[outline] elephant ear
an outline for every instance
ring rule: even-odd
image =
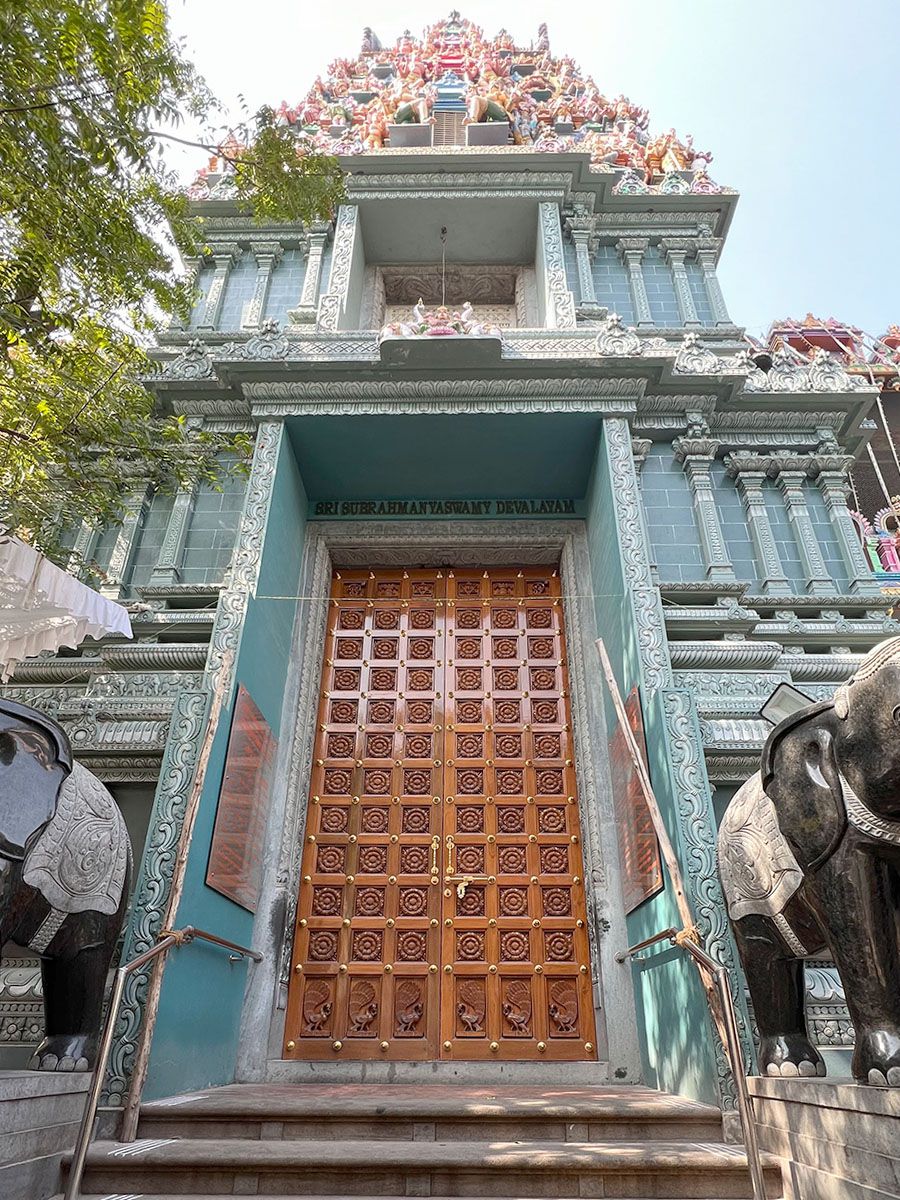
[[[831,856],[844,834],[847,824],[847,819],[833,733],[829,728],[823,726],[816,730],[814,736],[806,741],[806,775],[818,788],[827,787],[832,803],[832,812],[829,820],[826,813],[821,813],[822,819],[818,832],[819,837],[826,835],[824,844],[816,855],[808,864],[807,870],[815,870]]]
[[[763,753],[763,779],[765,790],[775,804],[779,825],[803,870],[813,871],[831,856],[844,833],[847,821],[840,780],[833,729],[834,713],[830,703],[816,705],[787,719],[772,731]]]
[[[38,711],[8,700],[0,700],[0,858],[21,860],[32,842],[53,816],[61,786],[72,766],[68,739],[56,723]]]

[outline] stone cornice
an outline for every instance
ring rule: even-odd
[[[557,379],[511,378],[478,380],[408,380],[386,381],[349,380],[323,381],[268,381],[246,384],[246,389],[256,419],[291,415],[402,413],[406,414],[482,412],[594,412],[606,415],[633,415],[644,381],[626,378]]]
[[[401,198],[405,200],[504,198],[562,202],[571,187],[571,174],[567,172],[500,171],[486,172],[462,170],[388,174],[353,174],[347,180],[348,203]]]

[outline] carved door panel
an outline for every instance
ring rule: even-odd
[[[447,579],[447,640],[442,981],[441,1016],[443,1057],[460,1059],[592,1059],[596,1053],[580,840],[559,582],[556,572],[538,569],[455,570]]]
[[[433,572],[346,571],[335,576],[332,589],[294,951],[295,972],[289,992],[285,1048],[287,1057],[433,1059],[439,1035],[440,861],[442,794],[443,580]]]
[[[493,570],[340,572],[333,581],[312,778],[285,1035],[286,1058],[474,1059],[592,1059],[596,1051],[559,577],[547,568]]]

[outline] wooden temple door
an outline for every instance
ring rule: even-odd
[[[583,1060],[597,1057],[559,576],[550,568],[336,572],[331,597],[285,1033],[285,1058]]]

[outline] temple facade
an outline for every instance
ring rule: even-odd
[[[145,1097],[236,1081],[375,1080],[422,1067],[474,1073],[547,1064],[554,1080],[640,1082],[733,1109],[734,1089],[691,964],[674,952],[623,965],[616,957],[626,946],[681,921],[617,723],[595,643],[601,638],[647,761],[702,943],[731,973],[748,1056],[753,1025],[714,863],[717,821],[734,790],[753,773],[768,727],[759,710],[780,682],[825,699],[884,636],[900,633],[888,587],[900,566],[847,501],[867,464],[884,382],[812,336],[779,327],[766,347],[749,341],[727,307],[716,271],[739,197],[709,176],[709,158],[622,97],[610,99],[545,37],[524,49],[503,33],[493,38],[457,16],[385,48],[369,30],[359,57],[334,63],[303,100],[280,110],[299,142],[340,155],[347,194],[331,224],[259,224],[237,207],[227,164],[214,161],[190,189],[209,249],[193,264],[197,298],[189,323],[161,334],[151,390],[193,427],[249,434],[255,445],[248,468],[225,462],[221,483],[163,496],[137,480],[120,527],[78,532],[77,558],[99,569],[104,593],[128,602],[135,635],[22,664],[4,693],[59,717],[80,759],[111,786],[128,820],[139,864],[122,953],[133,958],[169,926],[192,924],[261,951],[254,968],[199,948],[169,957],[155,1018]],[[10,1065],[40,1036],[36,960],[5,957],[0,978],[0,1039]],[[806,968],[811,1026],[832,1070],[845,1074],[853,1035],[837,974],[826,960]],[[106,1092],[113,1104],[128,1094],[148,991],[148,971],[129,979]],[[892,502],[867,493],[862,516],[881,521]],[[889,429],[880,463],[897,466]]]

